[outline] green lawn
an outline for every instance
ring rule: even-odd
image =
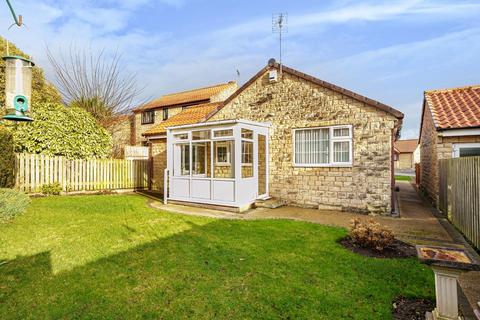
[[[8,224],[0,224],[0,319],[205,319],[219,318],[238,319],[268,318],[369,319],[389,319],[391,312],[391,301],[398,295],[434,298],[433,274],[428,268],[411,259],[402,260],[366,258],[347,251],[336,242],[347,233],[344,229],[292,221],[278,220],[250,221],[226,220],[186,216],[157,211],[146,206],[146,199],[138,196],[112,195],[39,198],[34,200],[29,212]]]
[[[414,178],[410,176],[396,175],[395,175],[395,180],[400,181],[410,181]]]

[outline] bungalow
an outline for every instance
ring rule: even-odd
[[[166,176],[157,170],[155,180],[165,179],[167,183],[165,190],[166,200],[217,205],[237,208],[247,208],[259,198],[277,198],[291,205],[377,214],[389,214],[393,206],[393,145],[399,134],[403,117],[402,113],[386,105],[285,66],[281,66],[272,59],[267,65],[223,102],[207,104],[186,109],[162,124],[156,126],[143,135],[150,140],[167,137],[167,161]]]
[[[420,187],[434,203],[438,203],[439,181],[439,173],[438,160],[445,159],[472,156],[480,156],[480,85],[459,88],[425,91],[419,138],[421,161],[421,172]]]

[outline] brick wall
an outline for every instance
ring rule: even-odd
[[[283,80],[276,83],[269,83],[267,73],[259,78],[209,120],[236,119],[271,122],[272,126],[270,133],[269,186],[271,196],[281,198],[294,205],[368,213],[383,214],[389,213],[391,208],[391,135],[397,119],[390,114],[338,93],[284,72]],[[296,128],[353,124],[353,166],[346,168],[333,167],[309,168],[293,166],[292,129]]]

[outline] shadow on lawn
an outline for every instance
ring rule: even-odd
[[[45,252],[32,256],[18,258],[0,266],[0,319],[98,318],[117,319],[146,318],[296,318],[334,318],[383,319],[390,316],[391,301],[398,295],[430,297],[434,294],[431,272],[413,260],[382,260],[360,257],[342,248],[335,242],[346,234],[343,230],[304,223],[285,221],[231,221],[219,220],[203,226],[193,225],[189,230],[139,246],[131,250],[110,256],[68,271],[52,274],[50,252]]]

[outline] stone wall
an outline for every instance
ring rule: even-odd
[[[145,137],[141,135],[151,128],[159,124],[164,121],[163,118],[163,110],[164,109],[160,108],[155,110],[154,123],[150,124],[144,124],[142,125],[141,121],[141,117],[142,113],[140,112],[135,114],[134,127],[134,145],[143,145],[143,143],[147,141]],[[169,118],[177,114],[182,111],[182,107],[173,107],[169,109],[168,114]]]
[[[151,141],[151,154],[153,163],[152,164],[153,167],[152,172],[153,175],[152,180],[152,189],[157,190],[163,192],[164,188],[164,171],[166,168],[167,162],[166,139],[156,139]]]
[[[438,181],[437,136],[437,132],[435,128],[433,118],[427,105],[425,105],[423,116],[422,133],[421,131],[420,144],[421,172],[420,188],[433,202],[437,202],[438,188]]]
[[[234,81],[229,82],[230,86],[229,86],[224,90],[210,97],[210,102],[220,102],[224,101],[238,89],[238,86],[236,82]]]
[[[397,119],[392,115],[368,105],[285,72],[281,81],[270,83],[266,72],[248,87],[208,121],[227,119],[245,119],[255,121],[272,123],[270,134],[269,185],[269,195],[286,200],[288,204],[326,209],[338,209],[363,213],[388,214],[391,208],[391,149],[392,133]],[[292,137],[294,128],[340,125],[353,125],[353,165],[349,167],[294,167],[293,162],[293,144]]]
[[[413,153],[401,153],[398,155],[398,159],[399,160],[395,161],[395,168],[398,169],[412,169],[414,168],[413,159]]]

